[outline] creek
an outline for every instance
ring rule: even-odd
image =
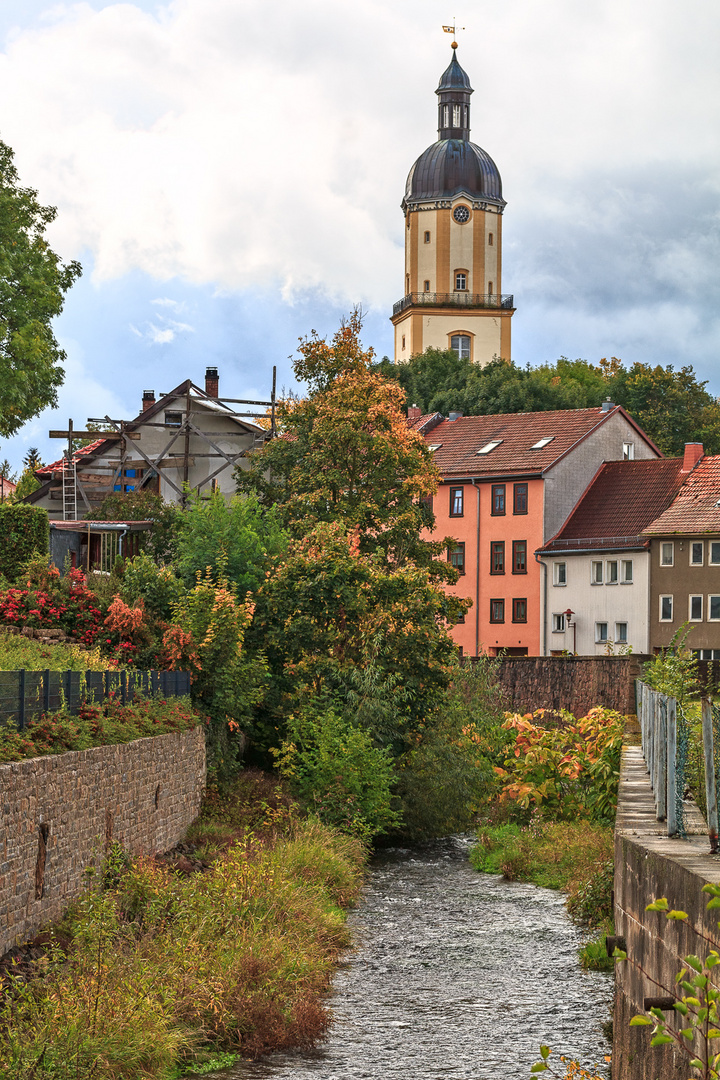
[[[442,1077],[478,1080],[515,1080],[527,1076],[543,1042],[553,1048],[552,1061],[560,1072],[560,1053],[594,1066],[601,1062],[600,1076],[609,1075],[603,1058],[611,1051],[602,1031],[612,999],[612,975],[581,970],[576,956],[583,935],[567,916],[561,893],[476,872],[468,863],[469,838],[452,837],[419,847],[381,850],[373,859],[365,897],[350,918],[357,945],[336,975],[331,1003],[336,1018],[328,1039],[312,1052],[275,1054],[258,1062],[242,1062],[216,1075],[227,1080],[437,1080]]]

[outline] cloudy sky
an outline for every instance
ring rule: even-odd
[[[0,0],[0,137],[14,149],[21,180],[59,210],[49,238],[56,252],[82,262],[85,274],[69,295],[55,332],[69,356],[59,410],[33,420],[0,450],[16,467],[29,446],[38,446],[46,460],[59,454],[46,430],[95,416],[132,417],[138,410],[143,389],[166,391],[188,376],[201,383],[208,363],[220,367],[221,392],[234,397],[267,397],[273,363],[281,385],[293,383],[289,356],[311,328],[328,335],[355,302],[366,308],[365,339],[381,356],[393,350],[389,312],[403,291],[403,218],[399,207],[409,166],[436,135],[435,86],[450,57],[449,38],[440,29],[454,14],[437,0],[356,0],[350,5],[328,0],[202,0],[54,3],[49,0]],[[505,199],[503,291],[514,293],[513,359],[531,365],[565,356],[692,366],[720,395],[720,78],[717,61],[720,9],[712,0],[507,0],[503,5],[457,5],[461,61],[473,83],[472,138],[490,153],[501,170]]]

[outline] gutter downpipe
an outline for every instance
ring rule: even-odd
[[[475,622],[475,639],[476,647],[475,652],[476,658],[479,654],[479,586],[480,582],[479,575],[480,522],[480,488],[473,477],[470,482],[476,491],[476,528],[477,532],[476,541],[476,590],[475,605],[476,609]]]
[[[534,556],[537,563],[542,566],[543,572],[543,595],[542,642],[543,656],[547,656],[547,573],[548,569],[547,565],[535,551]]]

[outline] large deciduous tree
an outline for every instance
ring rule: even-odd
[[[470,603],[446,592],[439,582],[457,582],[457,573],[446,560],[447,541],[430,542],[421,534],[435,522],[426,501],[436,490],[439,476],[425,443],[405,422],[403,391],[372,370],[373,353],[362,349],[359,339],[360,319],[355,313],[329,343],[314,335],[302,342],[294,372],[309,385],[308,397],[280,411],[281,435],[252,456],[250,470],[236,473],[239,490],[256,492],[265,506],[274,506],[290,536],[289,552],[255,593],[256,609],[247,644],[265,652],[273,676],[253,734],[267,748],[283,731],[284,720],[310,699],[331,703],[347,718],[371,731],[376,742],[399,754],[406,750],[425,723],[429,723],[448,685],[456,650],[447,628],[461,618]]]
[[[509,361],[496,359],[482,368],[458,357],[454,352],[430,349],[405,364],[393,365],[386,358],[374,367],[375,372],[399,384],[406,392],[408,402],[416,404],[425,412],[460,410],[467,416],[598,407],[606,397],[623,406],[664,453],[671,456],[682,454],[686,441],[702,441],[708,454],[720,453],[720,402],[706,389],[707,383],[698,380],[692,367],[653,366],[637,362],[628,367],[618,358],[603,359],[596,365],[580,359],[571,361],[564,357],[551,364],[521,367]]]
[[[9,436],[16,432],[24,422],[46,407],[57,403],[57,389],[62,384],[64,373],[61,364],[65,357],[53,334],[52,321],[62,310],[65,294],[81,272],[80,264],[72,261],[64,265],[45,240],[45,231],[56,215],[56,208],[41,205],[34,189],[21,187],[10,147],[0,141],[0,435]]]
[[[372,369],[373,350],[363,350],[359,341],[360,317],[355,312],[336,334],[330,344],[314,334],[300,344],[295,374],[309,385],[309,396],[280,411],[281,435],[253,455],[249,471],[236,471],[238,491],[256,491],[266,506],[277,506],[291,535],[301,537],[321,522],[338,522],[357,534],[362,554],[382,552],[389,566],[398,567],[408,561],[427,567],[434,576],[452,578],[447,563],[435,561],[446,545],[421,539],[421,531],[435,523],[427,502],[437,489],[439,475],[424,441],[407,426],[404,412],[405,396],[402,390]]]

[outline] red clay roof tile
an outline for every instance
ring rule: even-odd
[[[550,466],[612,414],[599,408],[461,417],[454,421],[444,420],[424,435],[428,445],[440,444],[434,455],[435,462],[443,476],[476,475],[504,473],[540,473]],[[484,456],[477,452],[492,440],[500,440],[499,445]],[[552,436],[552,441],[542,448],[531,449],[538,441]]]
[[[693,470],[685,476],[685,480],[672,504],[644,529],[644,535],[648,536],[675,533],[684,534],[713,533],[720,534],[720,455],[703,457]]]
[[[643,529],[668,507],[682,484],[682,458],[608,462],[603,465],[559,533],[543,547],[543,551],[565,551],[589,547],[638,547]]]

